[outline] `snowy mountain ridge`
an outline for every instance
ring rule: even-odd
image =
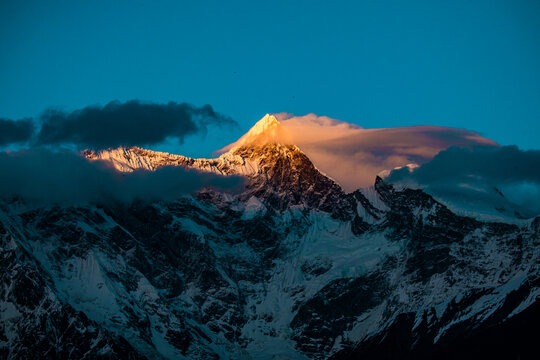
[[[237,175],[252,176],[258,173],[258,159],[248,159],[238,155],[243,147],[263,146],[269,144],[279,144],[285,146],[294,146],[290,143],[284,141],[283,130],[275,115],[266,114],[263,118],[256,123],[249,131],[236,142],[228,146],[228,150],[216,159],[197,159],[135,147],[123,147],[98,151],[88,150],[83,151],[82,155],[90,160],[101,160],[109,162],[119,171],[130,172],[136,169],[142,169],[152,171],[165,166],[179,166],[222,175]]]
[[[242,359],[414,359],[484,357],[526,358],[534,349],[540,291],[540,217],[515,224],[498,221],[485,222],[457,214],[421,190],[395,187],[378,176],[372,188],[345,193],[338,184],[320,172],[299,148],[263,135],[280,127],[270,116],[247,139],[216,159],[195,159],[131,147],[83,154],[89,159],[110,161],[119,171],[154,170],[162,166],[179,166],[223,174],[244,174],[249,180],[244,192],[235,196],[208,190],[170,202],[141,202],[103,206],[54,207],[29,210],[17,202],[0,201],[0,358]]]
[[[248,176],[258,173],[256,164],[231,153],[226,153],[215,159],[195,159],[184,156],[149,150],[137,147],[118,147],[120,148],[97,151],[87,150],[83,151],[83,156],[90,160],[101,160],[111,163],[117,171],[126,172],[131,172],[137,169],[142,169],[150,171],[154,171],[165,166],[179,166],[196,170],[224,175],[230,175],[234,174]]]

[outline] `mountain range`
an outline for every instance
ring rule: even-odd
[[[315,165],[286,132],[274,115],[266,115],[246,134],[215,159],[197,159],[134,147],[82,152],[87,161],[105,163],[126,174],[141,170],[152,171],[169,166],[226,176],[237,175],[246,178],[242,191],[232,192],[210,188],[170,201],[136,201],[127,203],[33,206],[22,199],[0,200],[0,359],[117,359],[393,359],[534,358],[538,329],[540,270],[540,217],[487,219],[452,207],[422,190],[396,185],[381,174],[373,179],[373,185],[349,192]]]

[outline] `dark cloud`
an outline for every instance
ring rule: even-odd
[[[18,143],[23,143],[29,141],[33,134],[34,130],[34,125],[31,119],[25,119],[16,121],[8,119],[0,118],[0,146]]]
[[[452,147],[439,153],[430,161],[413,170],[405,168],[392,171],[386,180],[395,183],[399,183],[409,186],[419,186],[425,188],[427,192],[446,200],[453,202],[457,201],[463,204],[471,204],[475,202],[492,205],[500,209],[509,208],[509,202],[518,206],[530,216],[537,216],[540,212],[540,150],[523,151],[514,146],[497,147],[464,148]]]
[[[401,181],[405,179],[411,179],[422,184],[464,181],[473,178],[490,180],[497,183],[523,181],[536,182],[540,183],[540,150],[534,150],[523,151],[514,146],[505,146],[498,148],[464,148],[452,147],[439,153],[429,162],[410,172],[406,169],[393,170],[388,180],[395,181]]]
[[[139,170],[132,173],[120,173],[104,162],[98,161],[89,162],[75,153],[69,152],[56,152],[40,149],[0,153],[0,197],[5,199],[22,198],[26,201],[41,204],[50,204],[71,205],[88,203],[129,202],[136,200],[172,200],[208,187],[231,191],[240,191],[244,182],[244,178],[232,176],[226,177],[209,173],[191,171],[178,167],[165,167],[153,172]]]
[[[186,136],[198,133],[205,133],[207,125],[237,125],[234,120],[214,111],[210,105],[198,107],[185,103],[170,102],[166,104],[145,103],[133,100],[124,103],[112,102],[102,107],[98,106],[90,106],[69,113],[51,109],[44,112],[41,116],[42,127],[36,138],[36,144],[44,145],[74,144],[78,146],[97,149],[121,146],[142,146],[160,143],[169,138],[174,138],[182,142]]]

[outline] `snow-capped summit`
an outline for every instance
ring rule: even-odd
[[[266,131],[267,130],[280,125],[279,121],[277,119],[274,115],[270,114],[266,114],[263,118],[258,121],[248,132],[245,136],[255,136],[260,134]]]
[[[278,143],[284,145],[292,145],[293,143],[290,136],[285,129],[277,119],[275,115],[270,114],[266,114],[263,118],[258,121],[250,130],[235,142],[218,151],[218,153],[224,153],[229,151],[234,152],[234,150],[247,145],[262,145],[274,143]]]

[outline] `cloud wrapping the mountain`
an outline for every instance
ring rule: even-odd
[[[40,118],[42,125],[35,142],[39,145],[51,145],[74,144],[80,148],[87,148],[100,149],[121,146],[145,146],[160,143],[172,138],[182,142],[186,136],[201,133],[205,133],[208,125],[238,125],[235,121],[228,117],[214,111],[210,105],[198,107],[185,103],[170,102],[166,104],[145,103],[133,100],[124,103],[118,102],[111,102],[103,107],[97,106],[90,106],[69,113],[51,109],[44,112]]]
[[[313,114],[302,116],[292,117],[288,114],[277,114],[281,124],[293,143],[300,147],[319,169],[334,179],[349,191],[373,185],[376,175],[384,170],[389,170],[406,165],[410,163],[422,164],[430,160],[439,152],[451,146],[469,147],[493,147],[498,145],[494,142],[468,130],[430,126],[421,126],[374,129],[365,129],[359,126],[326,117]]]
[[[531,216],[540,214],[540,150],[534,150],[523,151],[514,146],[505,146],[498,148],[472,148],[472,149],[453,147],[439,153],[430,161],[417,168],[412,170],[405,168],[392,171],[386,180],[394,183],[422,187],[428,192],[450,201],[457,200],[470,202],[480,195],[487,198],[493,189],[502,190],[503,197],[527,210]]]
[[[0,153],[0,198],[8,199],[21,198],[32,203],[43,204],[75,205],[88,203],[101,204],[112,202],[130,203],[135,200],[173,200],[205,188],[213,188],[235,192],[243,188],[244,178],[232,176],[226,177],[209,173],[191,171],[178,167],[165,167],[153,172],[138,170],[132,173],[120,173],[103,161],[89,161],[72,152],[56,152],[40,149]]]
[[[35,127],[31,119],[24,119],[16,121],[4,118],[0,118],[0,146],[4,146],[12,144],[23,143],[29,141],[33,134],[35,129]]]

